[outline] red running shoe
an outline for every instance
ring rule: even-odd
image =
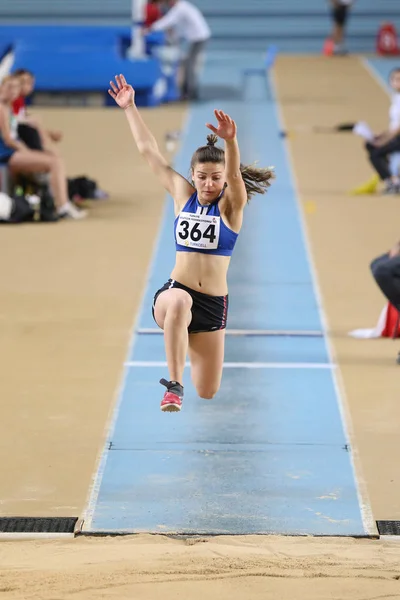
[[[183,397],[183,388],[178,382],[174,381],[168,381],[164,379],[160,379],[160,383],[166,387],[167,387],[167,391],[165,393],[160,407],[163,412],[178,412],[181,410]]]

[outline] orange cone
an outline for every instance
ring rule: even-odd
[[[392,304],[388,303],[386,315],[386,319],[383,330],[382,329],[381,337],[388,337],[395,338],[400,337],[400,316],[399,312]]]
[[[332,56],[334,51],[334,44],[332,39],[331,38],[327,38],[324,43],[323,48],[323,55],[328,56]]]

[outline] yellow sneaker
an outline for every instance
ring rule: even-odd
[[[380,180],[379,175],[374,175],[369,181],[351,190],[349,194],[356,195],[363,195],[372,194],[376,193]]]

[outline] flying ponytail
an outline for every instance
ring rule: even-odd
[[[247,195],[248,202],[254,194],[265,194],[271,184],[271,180],[275,178],[274,167],[258,168],[253,165],[244,165],[240,164],[240,169],[245,186]],[[199,147],[192,156],[191,165],[192,170],[197,163],[225,163],[225,154],[224,150],[216,146],[218,138],[214,133],[207,136],[207,145]]]

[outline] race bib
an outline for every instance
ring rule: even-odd
[[[181,212],[179,216],[176,229],[176,240],[177,244],[195,249],[212,250],[218,248],[220,229],[220,217],[185,212]]]

